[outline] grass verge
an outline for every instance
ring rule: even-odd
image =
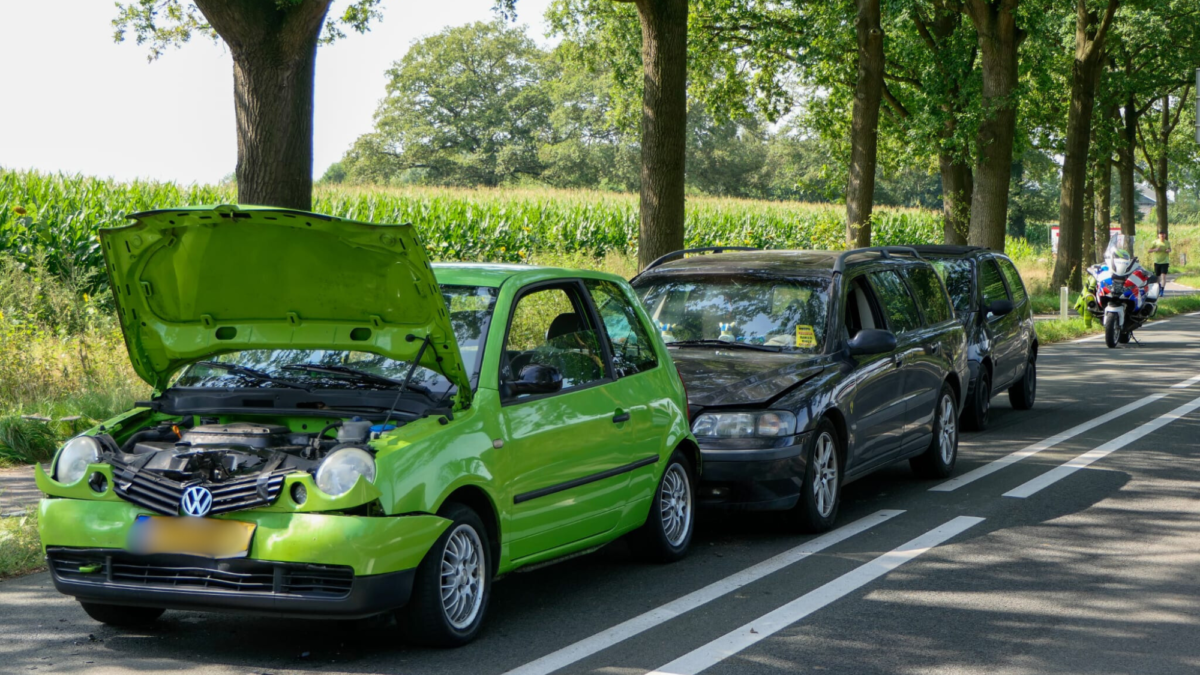
[[[1056,319],[1037,322],[1036,326],[1039,342],[1042,345],[1065,341],[1103,332],[1103,325],[1093,319],[1090,328],[1082,317],[1073,316],[1066,320]],[[1156,320],[1193,312],[1200,311],[1200,294],[1170,297],[1160,300]]]
[[[38,571],[44,566],[40,540],[37,529],[37,520],[36,511],[30,509],[25,515],[13,517],[0,518],[0,580],[6,579]]]

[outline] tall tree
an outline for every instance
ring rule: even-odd
[[[877,160],[879,111],[883,93],[884,61],[884,35],[881,23],[880,0],[856,0],[855,28],[857,43],[857,72],[850,132],[851,149],[847,193],[847,242],[852,247],[871,246],[871,224]]]
[[[1160,98],[1155,101],[1152,111],[1157,114],[1151,117],[1151,124],[1139,124],[1137,128],[1137,145],[1145,162],[1139,166],[1139,174],[1143,179],[1155,192],[1155,208],[1158,233],[1165,234],[1169,232],[1168,209],[1168,190],[1170,186],[1169,169],[1172,150],[1172,137],[1187,107],[1191,85],[1190,80],[1183,88],[1182,94],[1177,97],[1173,115],[1172,112],[1172,96],[1174,92],[1167,92]]]
[[[643,79],[639,240],[639,267],[644,267],[660,256],[682,248],[684,240],[685,176],[686,157],[688,0],[617,0],[621,2],[635,2],[642,31],[642,55]]]
[[[223,40],[233,57],[238,156],[236,172],[239,202],[308,210],[312,207],[313,103],[316,51],[320,42],[343,37],[342,25],[364,33],[372,20],[379,18],[379,0],[355,0],[335,22],[325,22],[332,0],[138,0],[117,4],[118,16],[113,22],[116,41],[121,42],[131,30],[138,44],[150,44],[150,60],[160,57],[168,46],[184,43],[197,34]]]
[[[978,35],[981,57],[982,79],[981,99],[982,117],[977,134],[977,158],[968,239],[970,244],[1004,251],[1009,185],[1017,118],[1018,50],[1027,33],[1017,25],[1017,11],[1020,0],[965,0],[964,10],[971,20]]]
[[[1093,209],[1091,199],[1085,199],[1094,104],[1098,76],[1104,65],[1104,43],[1118,5],[1118,0],[1108,0],[1103,17],[1088,5],[1087,0],[1076,0],[1076,18],[1074,52],[1071,71],[1071,98],[1068,114],[1059,221],[1060,241],[1052,279],[1052,288],[1068,285],[1074,290],[1079,290],[1082,284],[1081,267],[1084,249],[1083,236],[1085,212],[1091,214]]]

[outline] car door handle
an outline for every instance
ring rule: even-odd
[[[618,424],[629,421],[631,418],[631,414],[628,412],[617,412],[612,419],[612,423]]]

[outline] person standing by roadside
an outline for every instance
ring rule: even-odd
[[[1169,259],[1171,251],[1171,246],[1166,234],[1160,232],[1158,235],[1158,240],[1152,244],[1148,251],[1149,253],[1153,254],[1154,270],[1155,275],[1159,278],[1159,282],[1164,289],[1167,282],[1167,275],[1169,268]]]

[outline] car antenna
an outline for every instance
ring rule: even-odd
[[[426,350],[431,343],[429,336],[425,335],[422,343],[413,362],[410,366],[394,400],[381,427],[386,428],[390,419],[391,415],[403,394],[407,391],[409,383]],[[411,333],[406,336],[406,341],[411,342],[419,339]]]

